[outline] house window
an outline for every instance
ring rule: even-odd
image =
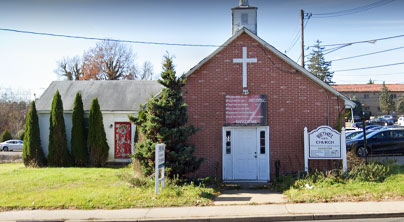
[[[260,131],[260,154],[265,154],[265,131]]]
[[[396,98],[396,94],[391,94],[391,98],[394,99]]]
[[[369,98],[369,94],[364,94],[364,98],[366,99]]]
[[[248,14],[244,13],[242,14],[241,15],[241,23],[243,26],[247,26],[248,24]]]
[[[226,154],[231,154],[231,131],[226,131]]]

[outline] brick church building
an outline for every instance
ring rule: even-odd
[[[239,6],[232,9],[232,35],[224,44],[186,73],[188,79],[184,89],[185,101],[188,105],[189,123],[200,129],[191,139],[191,143],[197,146],[196,155],[206,158],[197,174],[199,176],[217,176],[225,181],[269,181],[275,173],[275,162],[280,161],[280,173],[304,171],[303,128],[308,127],[309,131],[314,129],[321,125],[336,127],[339,115],[344,113],[345,109],[355,105],[343,95],[319,79],[285,55],[257,36],[257,8],[248,5],[248,0],[239,0]],[[312,160],[309,167],[326,168],[331,167],[331,161],[321,160]]]

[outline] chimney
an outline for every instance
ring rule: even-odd
[[[232,11],[232,35],[233,35],[238,31],[244,27],[245,28],[257,35],[257,7],[255,7],[249,6],[248,0],[239,0],[239,4],[238,6],[231,9]]]

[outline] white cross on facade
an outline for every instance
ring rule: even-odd
[[[257,63],[257,58],[247,58],[247,47],[242,47],[242,58],[235,58],[233,59],[233,63],[242,63],[243,77],[243,92],[244,94],[248,94],[247,85],[247,63]]]

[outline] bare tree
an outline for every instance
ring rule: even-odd
[[[13,90],[9,88],[0,88],[0,132],[6,129],[10,131],[11,134],[15,136],[17,132],[23,129],[25,121],[26,113],[28,110],[28,106],[30,98],[30,92],[22,90]]]
[[[118,42],[105,40],[101,42],[97,43],[96,47],[89,50],[84,53],[83,60],[83,64],[82,68],[84,74],[82,79],[112,80],[129,79],[134,79],[136,71],[136,68],[134,62],[135,56],[131,48],[123,44]]]
[[[141,71],[136,72],[135,79],[144,80],[152,80],[154,76],[153,70],[153,66],[151,62],[149,61],[145,61],[142,66],[142,67]]]
[[[149,61],[145,61],[142,65],[141,69],[137,69],[135,62],[135,55],[131,47],[115,41],[104,40],[96,44],[96,46],[84,52],[83,57],[76,56],[72,58],[66,57],[57,62],[58,67],[55,71],[58,75],[67,79],[68,80],[117,80],[126,79],[130,80],[134,79],[145,80],[152,80],[154,76],[152,63]]]
[[[61,60],[56,63],[58,63],[58,67],[55,71],[59,76],[66,77],[67,80],[79,80],[81,79],[83,75],[82,68],[82,62],[80,57],[76,56],[72,58],[65,57]]]

